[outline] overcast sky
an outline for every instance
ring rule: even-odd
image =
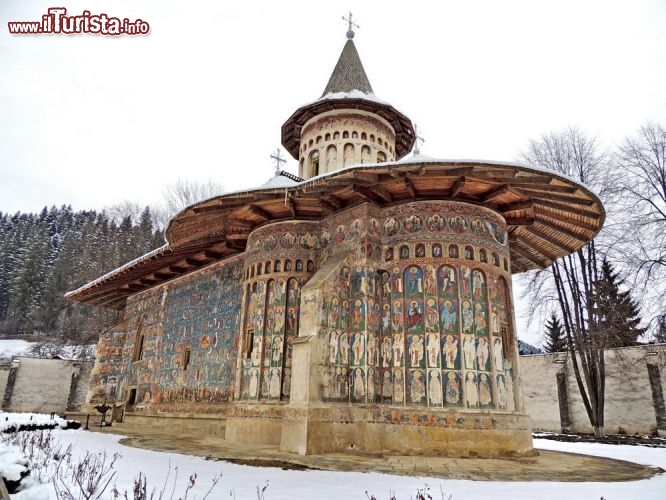
[[[273,175],[270,153],[280,145],[280,127],[297,107],[320,97],[344,44],[347,26],[341,18],[351,8],[360,27],[354,40],[375,93],[411,118],[426,140],[421,153],[434,157],[515,160],[530,138],[569,126],[579,127],[608,145],[618,142],[649,120],[666,124],[666,2],[662,1],[385,1],[381,2],[249,1],[244,2],[152,0],[81,1],[0,0],[0,208],[1,212],[38,211],[44,206],[71,204],[75,210],[98,208],[129,200],[145,204],[160,203],[165,187],[179,179],[221,182],[227,191],[256,186]],[[7,21],[38,21],[52,6],[65,6],[69,14],[92,13],[147,21],[151,28],[148,36],[52,35],[22,36],[8,34]],[[286,169],[297,174],[297,161],[290,158]]]

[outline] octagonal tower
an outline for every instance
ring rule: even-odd
[[[282,143],[292,156],[299,161],[299,177],[307,179],[353,165],[380,163],[400,159],[410,151],[415,140],[411,121],[396,109],[375,96],[353,41],[353,32],[349,30],[345,45],[323,93],[319,99],[298,109],[282,126]]]

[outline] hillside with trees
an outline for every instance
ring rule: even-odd
[[[139,215],[111,216],[105,211],[74,211],[68,206],[43,208],[39,214],[25,213],[8,214],[0,212],[0,333],[7,335],[30,335],[47,336],[62,343],[95,343],[99,333],[118,320],[118,312],[72,303],[64,299],[65,293],[163,244],[163,232],[154,226],[150,208],[145,208]]]

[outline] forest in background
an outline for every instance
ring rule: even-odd
[[[96,343],[98,334],[119,319],[117,312],[67,301],[64,294],[163,244],[164,240],[163,231],[155,226],[151,210],[147,207],[138,215],[117,216],[104,211],[73,211],[70,206],[43,208],[39,214],[25,213],[8,214],[0,212],[0,332],[6,335],[33,335],[52,338],[70,344]]]

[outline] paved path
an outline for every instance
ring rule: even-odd
[[[619,460],[575,454],[542,450],[535,457],[490,459],[393,455],[381,454],[337,453],[302,456],[280,451],[277,446],[230,443],[220,438],[166,433],[120,425],[104,428],[102,432],[120,434],[126,436],[120,443],[130,446],[153,450],[186,454],[256,466],[269,466],[293,469],[311,469],[341,471],[374,472],[413,476],[423,476],[452,479],[507,481],[568,481],[601,482],[635,480],[648,478],[664,470]]]

